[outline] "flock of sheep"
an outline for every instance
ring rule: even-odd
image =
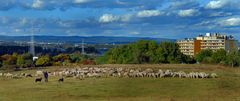
[[[49,72],[49,76],[57,77],[61,78],[65,77],[63,78],[71,77],[82,80],[85,78],[89,78],[112,77],[120,77],[135,78],[139,77],[164,78],[168,77],[183,78],[216,78],[219,76],[215,73],[195,72],[189,72],[189,73],[182,71],[176,71],[168,70],[156,69],[146,68],[148,69],[136,68],[108,68],[90,67],[87,67],[83,68],[74,68],[70,69],[70,68],[58,71],[53,72]],[[4,73],[0,73],[0,77],[14,78],[33,77],[38,77],[43,75],[43,71],[38,70],[35,74],[23,73],[18,74]]]
[[[0,73],[0,77],[13,78],[18,79],[26,77],[33,77],[33,75],[29,73],[22,73],[18,74],[6,73]]]
[[[83,68],[65,69],[61,71],[52,72],[51,71],[50,76],[67,77],[71,77],[79,79],[89,78],[96,77],[94,78],[107,77],[127,77],[129,78],[144,77],[160,78],[169,77],[188,78],[216,78],[218,74],[214,73],[210,73],[210,74],[203,72],[193,72],[187,73],[183,71],[175,71],[169,70],[153,69],[149,68],[145,69],[137,68],[106,68],[90,67],[87,67]]]

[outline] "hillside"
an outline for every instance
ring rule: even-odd
[[[158,42],[165,41],[175,41],[174,39],[158,38],[140,37],[119,37],[101,36],[93,36],[89,37],[77,36],[36,36],[34,37],[37,42],[42,42],[59,43],[81,43],[83,39],[85,43],[92,44],[124,44],[134,42],[140,40],[154,40]],[[0,36],[0,41],[30,41],[30,36]]]

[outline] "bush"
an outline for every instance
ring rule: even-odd
[[[2,56],[1,55],[2,63],[2,67],[6,69],[16,69],[17,68],[16,64],[17,60],[17,54],[15,53],[12,55],[6,54]]]
[[[69,61],[70,59],[69,55],[67,54],[60,54],[58,55],[53,57],[53,61],[57,62],[60,61],[60,62]]]
[[[213,59],[210,57],[205,57],[202,61],[202,63],[209,64],[213,63]]]
[[[28,53],[20,55],[18,55],[17,60],[17,61],[16,65],[21,68],[31,67],[29,66],[31,66],[33,62],[32,59],[32,55]]]
[[[215,64],[227,65],[233,67],[240,66],[240,52],[237,50],[231,50],[230,52],[226,52],[224,49],[220,49],[214,52],[210,51],[212,50],[206,49],[208,50],[203,50],[196,56],[196,60],[202,63]]]
[[[1,68],[3,64],[2,61],[3,63],[1,56],[0,59],[0,68]]]
[[[81,63],[84,65],[96,65],[96,62],[92,60],[85,60]]]
[[[237,50],[232,50],[234,51],[230,51],[227,55],[226,60],[227,65],[232,66],[230,67],[235,67],[240,65],[240,52]]]
[[[74,53],[69,55],[71,62],[72,63],[80,63],[82,56],[80,53]]]
[[[50,66],[51,64],[51,60],[49,56],[47,55],[40,57],[36,62],[36,66]]]
[[[23,57],[24,56],[18,56],[16,65],[19,67],[23,68],[24,66],[25,68],[25,61]]]
[[[16,65],[17,60],[17,56],[13,55],[5,54],[7,55],[3,55],[2,57],[3,63],[3,65]]]
[[[60,62],[53,62],[53,64],[51,65],[56,66],[62,66],[62,63]]]

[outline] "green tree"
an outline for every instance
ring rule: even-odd
[[[2,56],[1,55],[2,60],[2,64],[4,68],[11,69],[16,69],[17,68],[16,64],[17,58],[17,54],[9,55],[10,54],[6,54]]]
[[[60,54],[58,55],[53,57],[53,61],[59,63],[63,64],[61,65],[66,65],[70,63],[70,56],[67,54]]]
[[[16,63],[18,67],[24,68],[29,67],[31,66],[33,61],[32,60],[32,55],[28,53],[25,53],[21,55],[18,55],[17,59],[17,63]]]
[[[185,61],[183,56],[185,56],[180,52],[179,47],[176,43],[172,42],[161,42],[160,44],[160,48],[162,48],[162,53],[160,53],[164,56],[160,58],[163,58],[164,59],[163,63],[181,63]]]
[[[232,66],[230,67],[239,66],[240,64],[240,52],[237,50],[232,50],[234,51],[230,51],[227,55],[226,61],[228,65]]]
[[[25,61],[23,56],[19,55],[17,59],[17,61],[16,65],[21,68],[25,67]]]
[[[137,54],[136,55],[138,59],[138,63],[148,63],[150,60],[149,54],[152,54],[150,53],[147,54],[149,46],[149,44],[151,41],[142,40],[140,41],[139,41],[136,43],[135,48],[136,50],[135,51]]]
[[[24,53],[26,54],[22,54],[23,58],[24,58],[25,62],[24,66],[27,67],[31,67],[33,63],[33,58],[32,60],[33,56],[29,53]]]
[[[69,61],[70,59],[69,55],[67,54],[60,54],[58,55],[53,57],[53,61],[60,61],[64,62],[65,61]]]
[[[78,52],[77,53],[73,53],[69,55],[70,61],[73,63],[79,63],[81,60],[82,55]]]
[[[157,63],[167,63],[166,55],[164,53],[164,49],[160,47],[159,46],[156,50],[156,54],[155,57],[157,60],[156,59]]]
[[[213,52],[212,57],[213,62],[219,64],[217,63],[221,63],[225,61],[226,60],[226,56],[227,52],[223,49],[220,49],[215,52]]]
[[[211,59],[210,59],[213,53],[212,50],[208,49],[206,49],[201,51],[195,56],[197,57],[195,57],[198,62],[203,62],[204,58],[206,58],[205,61],[206,63],[206,60],[213,60]]]
[[[6,54],[7,55],[4,55],[2,56],[3,60],[3,65],[15,65],[16,63],[17,58],[14,56]]]
[[[181,57],[185,59],[181,59],[185,61],[182,62],[190,64],[196,63],[196,60],[193,58],[189,56],[185,55],[184,55]]]
[[[43,56],[41,56],[36,62],[36,66],[50,66],[51,64],[51,60],[49,56],[47,55]]]

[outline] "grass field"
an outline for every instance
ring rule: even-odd
[[[195,71],[214,72],[218,74],[220,78],[210,79],[198,79],[176,78],[90,78],[83,80],[76,80],[71,78],[67,78],[64,83],[58,83],[56,78],[50,78],[49,83],[34,83],[34,78],[12,79],[0,78],[0,101],[240,101],[240,68],[232,68],[220,66],[208,65],[100,65],[106,67],[139,67],[146,68],[148,67],[157,68],[190,71]],[[33,72],[33,70],[20,71],[23,72]],[[55,70],[57,67],[52,68],[47,70]]]

